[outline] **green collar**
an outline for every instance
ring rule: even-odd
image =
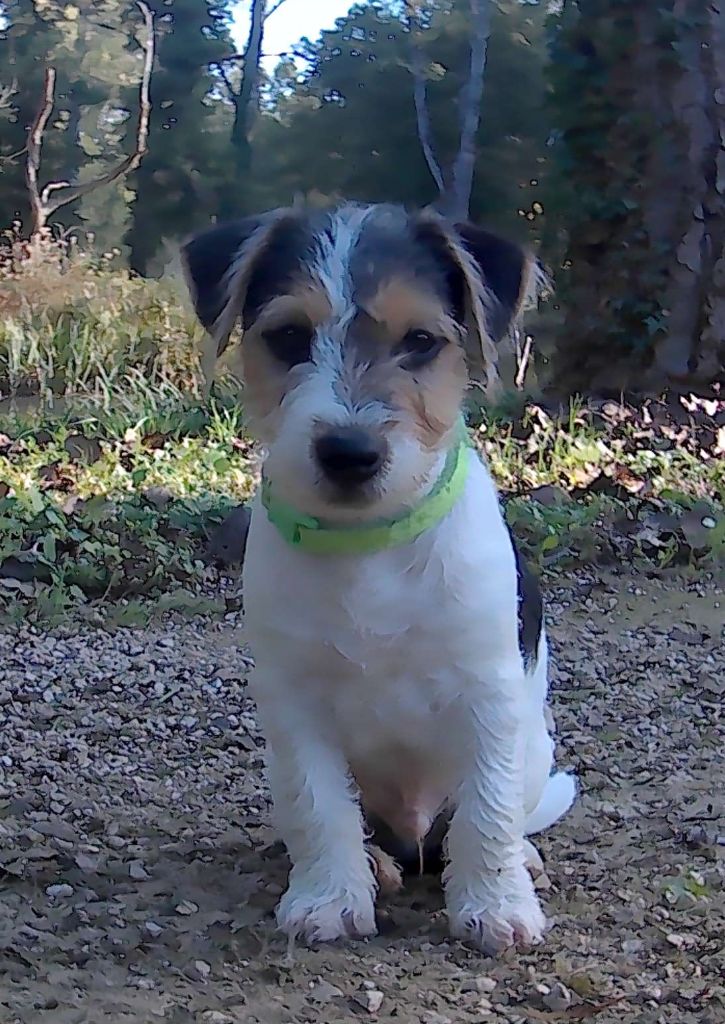
[[[304,515],[273,497],[268,480],[262,479],[261,498],[269,519],[290,544],[304,551],[316,554],[345,555],[365,555],[410,543],[439,522],[450,512],[462,494],[467,476],[469,461],[467,440],[462,439],[450,450],[442,473],[432,491],[414,508],[393,520],[381,521],[358,527],[333,527],[325,525],[320,519]]]

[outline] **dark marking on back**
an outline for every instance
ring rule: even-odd
[[[543,604],[539,582],[521,555],[511,531],[509,530],[516,565],[517,581],[519,646],[526,671],[532,673],[537,663],[538,651],[543,625]]]

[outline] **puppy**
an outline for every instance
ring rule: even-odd
[[[465,442],[461,417],[469,376],[492,378],[496,347],[525,300],[533,264],[520,248],[467,224],[455,226],[432,214],[412,214],[390,206],[344,205],[332,211],[282,210],[212,229],[184,247],[187,277],[198,315],[223,351],[237,322],[241,322],[245,407],[253,432],[266,449],[262,489],[253,507],[244,571],[246,625],[256,662],[253,685],[268,751],[275,819],[292,861],[289,884],[276,913],[281,929],[312,942],[374,935],[377,877],[368,844],[371,822],[378,822],[403,849],[421,849],[434,824],[449,816],[443,879],[450,930],[489,951],[540,941],[546,924],[527,866],[527,835],[553,824],[574,800],[574,778],[552,773],[553,745],[547,726],[547,648],[539,597],[515,551],[487,468]]]

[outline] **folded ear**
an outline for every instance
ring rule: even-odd
[[[493,342],[498,343],[508,332],[522,311],[531,295],[537,277],[535,260],[531,254],[517,244],[468,223],[456,224],[456,230],[466,249],[474,259],[481,279],[489,294],[486,306],[488,332]]]
[[[216,340],[218,356],[226,349],[232,331],[240,315],[245,321],[247,312],[263,303],[267,290],[280,278],[277,265],[279,254],[272,250],[283,224],[291,224],[293,214],[286,209],[214,227],[192,238],[181,249],[187,283],[198,319]]]
[[[472,378],[478,378],[481,371],[487,388],[492,389],[496,382],[497,345],[504,338],[523,309],[538,280],[537,264],[531,255],[518,245],[468,223],[450,225],[437,216],[427,215],[422,223],[425,236],[445,261],[455,315],[466,328],[466,347]]]

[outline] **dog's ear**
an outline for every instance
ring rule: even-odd
[[[466,346],[472,377],[478,378],[482,375],[487,387],[492,388],[496,382],[497,346],[507,334],[534,292],[539,276],[536,262],[528,252],[516,244],[468,223],[451,225],[438,216],[429,214],[424,217],[422,228],[426,240],[436,248],[438,254],[445,262],[451,297],[457,319],[467,327]]]
[[[536,277],[534,260],[531,254],[517,244],[468,223],[456,224],[456,232],[475,261],[480,278],[488,292],[486,307],[487,328],[492,341],[497,344],[504,338],[519,316],[529,298]]]
[[[193,237],[182,246],[182,258],[187,283],[197,316],[202,324],[216,340],[218,356],[224,351],[237,320],[244,312],[251,283],[263,263],[282,224],[289,222],[293,214],[287,209],[214,227]]]

